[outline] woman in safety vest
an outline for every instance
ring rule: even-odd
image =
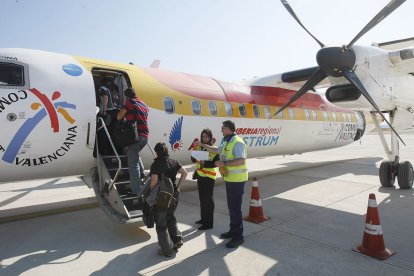
[[[193,179],[197,179],[198,190],[200,203],[200,209],[201,219],[195,222],[202,225],[197,230],[205,230],[213,228],[213,224],[214,208],[215,207],[213,195],[214,188],[216,176],[216,170],[215,161],[219,161],[219,155],[214,153],[209,153],[208,160],[201,161],[194,159],[196,158],[191,157],[192,162],[196,162],[196,169],[193,175]],[[204,129],[201,133],[200,138],[201,142],[210,146],[213,146],[213,137],[212,133],[210,129]],[[195,150],[206,151],[206,149],[197,144]]]

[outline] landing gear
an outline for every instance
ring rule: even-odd
[[[414,179],[414,172],[412,164],[408,161],[399,162],[399,142],[396,137],[395,133],[391,132],[391,151],[389,148],[382,129],[380,127],[377,118],[374,113],[370,113],[376,125],[379,133],[379,136],[383,145],[384,149],[388,156],[388,159],[394,161],[386,161],[382,162],[379,171],[379,176],[382,187],[391,187],[395,184],[395,180],[397,177],[400,189],[408,189],[412,188]],[[394,120],[395,111],[390,112],[391,125]]]
[[[382,161],[379,171],[379,176],[382,187],[392,187],[394,184],[396,176],[396,169],[394,163],[395,162],[385,161],[383,163]]]
[[[412,188],[413,184],[414,177],[414,173],[412,164],[408,161],[407,161],[400,163],[398,169],[398,182],[401,189],[408,189]]]
[[[381,163],[379,171],[379,176],[382,187],[391,187],[394,185],[396,177],[397,177],[400,189],[408,189],[412,188],[414,179],[414,172],[412,164],[408,160],[401,163],[395,162],[385,161]]]

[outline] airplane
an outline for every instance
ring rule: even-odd
[[[361,138],[366,128],[365,114],[336,106],[330,103],[321,95],[315,92],[310,93],[301,99],[296,106],[288,109],[273,119],[271,115],[298,90],[297,84],[283,84],[276,86],[266,86],[228,83],[207,77],[163,70],[154,67],[144,68],[129,64],[123,64],[28,49],[0,49],[0,120],[3,130],[0,135],[0,182],[78,175],[84,175],[83,180],[95,190],[98,199],[109,215],[119,221],[130,221],[140,215],[134,203],[135,198],[127,197],[129,177],[125,157],[117,153],[105,156],[97,138],[99,132],[109,139],[102,117],[96,115],[98,109],[96,92],[103,78],[113,79],[120,91],[133,86],[139,97],[150,107],[149,120],[150,135],[149,146],[140,153],[147,169],[153,159],[152,146],[161,141],[169,145],[170,156],[183,164],[191,163],[189,148],[204,128],[209,127],[217,138],[221,138],[221,123],[228,119],[235,121],[238,133],[247,144],[249,157],[292,154],[344,146]],[[99,150],[94,158],[94,146]]]
[[[202,129],[209,127],[218,140],[222,121],[230,119],[236,123],[236,133],[242,137],[248,148],[248,157],[295,154],[344,146],[358,140],[373,126],[362,111],[353,110],[364,106],[355,101],[348,106],[341,107],[332,95],[336,96],[349,89],[344,82],[344,87],[332,86],[335,92],[327,92],[327,98],[315,91],[316,86],[277,115],[272,116],[298,92],[309,74],[307,69],[259,78],[241,83],[230,83],[207,77],[159,69],[159,61],[149,68],[76,56],[29,49],[3,48],[0,52],[0,122],[3,130],[0,134],[0,182],[79,175],[88,186],[93,189],[102,208],[109,217],[120,223],[134,222],[142,218],[142,203],[129,193],[129,178],[125,155],[116,150],[103,118],[99,113],[101,109],[97,92],[103,79],[110,78],[119,94],[122,103],[125,99],[122,92],[131,86],[150,109],[149,121],[150,135],[148,146],[140,153],[147,169],[154,157],[152,147],[158,142],[165,142],[169,147],[171,157],[183,164],[190,163],[190,150],[195,138],[199,136]],[[412,182],[400,182],[400,188],[407,188],[412,186]],[[383,63],[376,63],[369,70],[379,70]],[[385,60],[391,52],[375,49],[383,54]],[[106,149],[98,137],[104,137],[108,143]],[[403,84],[410,81],[399,76],[398,82]],[[379,122],[373,114],[372,121]],[[112,154],[102,154],[109,149]]]

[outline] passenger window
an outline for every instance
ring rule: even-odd
[[[20,65],[9,63],[4,63],[0,62],[0,86],[25,86],[24,75],[24,67]]]
[[[195,99],[193,99],[192,102],[192,110],[195,115],[200,115],[201,113],[201,106],[199,101]]]
[[[168,97],[165,97],[164,100],[164,108],[165,112],[171,114],[175,112],[175,107],[173,99]]]
[[[227,116],[231,116],[233,115],[233,111],[232,107],[230,103],[225,102],[225,109]]]
[[[271,118],[271,115],[270,110],[268,106],[264,106],[264,110],[266,118]]]
[[[326,111],[324,111],[323,114],[325,120],[328,121],[328,115]]]
[[[347,117],[347,121],[350,122],[352,121],[351,118],[350,114],[348,112]]]
[[[335,112],[332,112],[333,120],[336,121],[337,121],[337,117]]]
[[[282,111],[278,113],[277,116],[279,119],[283,119],[283,111]],[[278,108],[275,110],[280,110]]]
[[[310,115],[308,110],[305,109],[304,112],[305,112],[306,120],[309,120],[310,119]]]
[[[346,122],[347,118],[345,113],[342,113],[343,117],[343,121]]]
[[[242,117],[245,117],[246,115],[246,109],[244,105],[245,104],[238,104],[238,106],[239,112]]]
[[[313,109],[312,111],[312,116],[313,120],[315,120],[316,122],[317,118],[317,114]]]
[[[211,115],[214,116],[218,115],[217,114],[217,107],[215,102],[213,101],[209,101],[208,103],[208,107]]]
[[[253,105],[253,111],[254,117],[258,118],[259,116],[260,118],[260,114],[259,107],[257,105]]]
[[[290,119],[294,119],[295,118],[295,114],[293,109],[292,108],[288,108],[289,115]]]

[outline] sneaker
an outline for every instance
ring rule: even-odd
[[[197,224],[203,224],[203,221],[201,219],[195,222]]]
[[[171,257],[173,255],[171,254],[165,254],[161,248],[159,248],[157,254],[158,252],[158,255],[167,257]]]
[[[244,239],[243,238],[240,240],[234,240],[236,239],[229,240],[231,241],[227,243],[226,246],[228,248],[236,248],[240,245],[244,243]]]
[[[174,242],[173,249],[178,250],[181,246],[182,248],[183,242],[181,239],[180,241],[179,241],[175,243]]]
[[[200,230],[206,230],[211,229],[214,227],[212,226],[202,225],[197,229]]]
[[[227,239],[232,238],[232,236],[229,232],[224,232],[226,233],[222,233],[220,236],[221,239]]]

